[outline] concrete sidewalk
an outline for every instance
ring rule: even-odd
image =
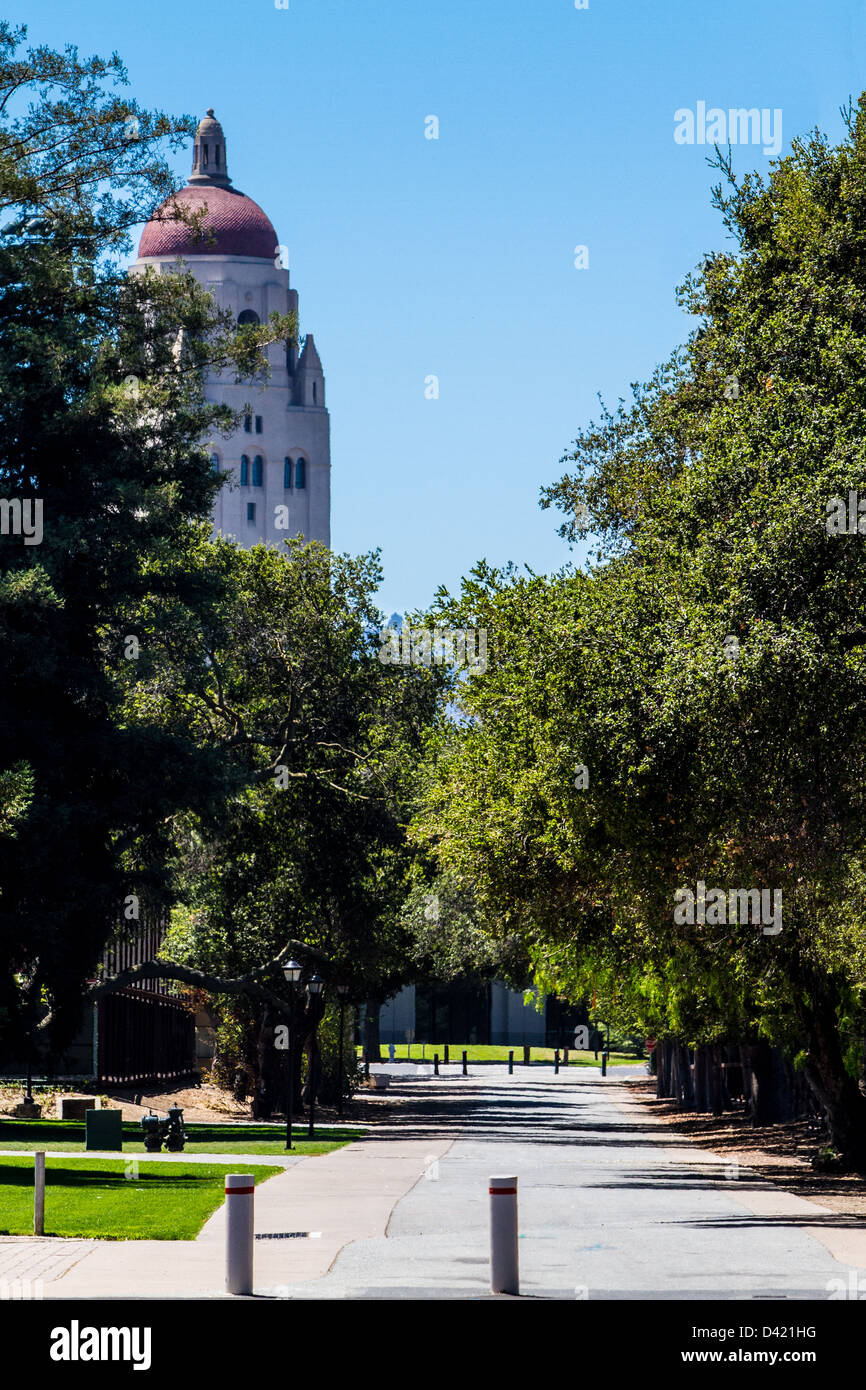
[[[393,1207],[422,1176],[427,1166],[446,1152],[451,1141],[416,1140],[361,1141],[324,1156],[287,1159],[287,1171],[257,1186],[255,1198],[255,1234],[290,1235],[289,1239],[257,1240],[255,1255],[256,1286],[282,1286],[315,1279],[325,1274],[346,1242],[383,1235]],[[194,1242],[63,1240],[58,1238],[0,1237],[0,1279],[9,1282],[41,1279],[44,1299],[115,1299],[224,1297],[225,1213],[224,1204],[209,1220]],[[235,1170],[245,1172],[252,1163],[272,1160],[240,1155]]]
[[[680,1136],[676,1136],[608,1076],[542,1076],[524,1071],[468,1094],[460,1132],[428,1182],[419,1182],[396,1204],[384,1237],[363,1238],[346,1245],[326,1276],[275,1292],[296,1299],[484,1299],[489,1297],[489,1176],[496,1173],[516,1173],[519,1181],[521,1296],[544,1299],[825,1299],[851,1286],[850,1275],[866,1268],[866,1233],[862,1222],[796,1196]]]
[[[866,1269],[865,1223],[796,1196],[671,1132],[610,1076],[526,1068],[510,1077],[410,1080],[395,1089],[400,1103],[390,1124],[373,1128],[364,1139],[325,1156],[301,1158],[256,1190],[256,1233],[286,1237],[256,1241],[256,1296],[297,1299],[475,1299],[489,1297],[488,1177],[496,1172],[515,1172],[519,1179],[521,1294],[542,1299],[629,1298],[828,1299],[831,1289],[848,1287],[849,1273]],[[45,1298],[223,1298],[225,1210],[220,1208],[193,1242],[98,1242],[0,1238],[0,1280],[42,1278]],[[236,1172],[248,1171],[252,1160],[238,1155]]]

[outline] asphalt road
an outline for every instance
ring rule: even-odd
[[[391,1087],[406,1100],[399,1126],[380,1133],[383,1140],[398,1132],[402,1139],[454,1141],[392,1209],[386,1235],[350,1241],[323,1278],[273,1289],[277,1297],[328,1299],[468,1299],[489,1297],[488,1177],[516,1172],[519,1189],[521,1297],[575,1300],[646,1298],[721,1298],[775,1301],[829,1298],[833,1279],[848,1281],[851,1268],[866,1269],[866,1237],[859,1222],[787,1193],[669,1131],[628,1098],[614,1076],[572,1069],[555,1077],[550,1067],[519,1068],[511,1078],[499,1067],[465,1081],[454,1074],[435,1080],[397,1079]]]

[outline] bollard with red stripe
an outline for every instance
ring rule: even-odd
[[[497,1176],[489,1178],[490,1212],[491,1273],[491,1292],[498,1293],[517,1295],[519,1291],[517,1176]]]
[[[254,1232],[254,1176],[250,1174],[226,1174],[225,1179],[226,1211],[226,1292],[237,1295],[251,1295],[253,1290]]]

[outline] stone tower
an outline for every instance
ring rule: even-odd
[[[307,333],[299,358],[296,347],[274,342],[266,351],[272,375],[265,386],[236,384],[227,372],[215,374],[205,386],[208,398],[238,410],[245,401],[252,406],[237,433],[229,439],[213,438],[212,467],[230,475],[214,503],[213,530],[248,546],[261,542],[277,544],[296,534],[330,545],[330,434],[323,369],[312,335]],[[176,195],[177,202],[192,211],[207,207],[203,225],[207,239],[193,239],[189,228],[163,205],[146,224],[133,270],[151,266],[163,274],[172,272],[178,255],[223,309],[231,310],[239,324],[265,322],[272,312],[297,312],[299,295],[292,289],[276,232],[263,210],[251,199],[233,187],[227,171],[226,141],[222,128],[211,109],[197,127],[190,180]]]

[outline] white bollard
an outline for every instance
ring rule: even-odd
[[[225,1175],[226,1210],[226,1292],[237,1295],[251,1295],[253,1291],[254,1235],[254,1176],[250,1174],[230,1175]]]
[[[34,1235],[43,1236],[44,1232],[45,1182],[45,1151],[34,1151]]]
[[[489,1178],[490,1210],[491,1269],[491,1289],[493,1293],[519,1294],[519,1286],[517,1180],[516,1176],[499,1176]]]

